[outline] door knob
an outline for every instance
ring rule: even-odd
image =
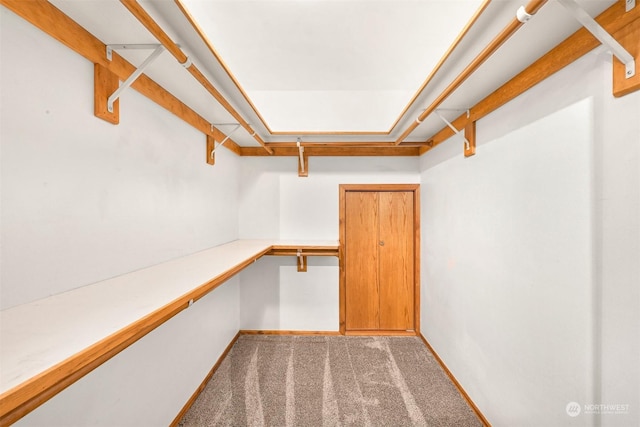
[[[379,245],[382,246],[384,246],[384,241],[379,241]]]

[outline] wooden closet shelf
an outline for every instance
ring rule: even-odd
[[[0,365],[2,369],[0,377],[0,425],[7,425],[16,421],[190,305],[263,256],[273,251],[305,250],[307,255],[337,251],[338,242],[251,240],[238,240],[213,248],[36,301],[0,311]]]
[[[291,242],[273,245],[272,249],[265,255],[282,256],[339,256],[339,243],[331,241],[323,244],[317,244],[311,245],[302,243],[298,244]]]

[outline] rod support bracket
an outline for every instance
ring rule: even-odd
[[[296,144],[298,151],[298,177],[308,177],[308,156],[304,155],[305,151],[304,148],[301,144],[300,138],[297,138],[297,142]]]
[[[611,35],[591,16],[573,0],[558,0],[559,3],[587,30],[597,39],[610,50],[615,57],[625,66],[625,78],[628,79],[634,76],[636,72],[635,68],[635,58]],[[630,5],[628,1],[626,3],[626,11],[630,10]]]
[[[297,251],[297,271],[300,272],[307,272],[307,256],[302,254],[302,252],[299,248]]]
[[[517,19],[522,23],[525,23],[529,21],[533,16],[533,15],[528,13],[525,8],[524,6],[519,6],[521,7],[517,10],[516,15]]]
[[[626,0],[625,5],[625,11],[628,12],[635,8],[636,4],[636,0]]]
[[[632,61],[625,64],[625,77],[628,78],[635,76],[636,72],[635,61]]]
[[[440,113],[442,111],[465,111],[458,109],[436,109],[435,112],[438,117],[457,135],[462,139],[465,145],[465,152],[470,151],[471,149],[471,143],[467,138],[462,131],[458,130],[455,126]],[[468,119],[470,116],[470,110],[466,108],[466,114]]]
[[[187,55],[185,62],[184,62],[180,64],[186,69],[188,69],[193,64],[190,58]]]
[[[111,60],[113,49],[155,49],[147,58],[120,86],[115,92],[108,97],[107,102],[107,109],[111,114],[114,110],[114,103],[126,89],[127,90],[144,71],[165,49],[163,45],[159,44],[134,44],[130,45],[107,45],[107,59]]]
[[[236,127],[230,132],[229,132],[221,142],[211,150],[209,155],[210,159],[214,159],[214,155],[216,150],[219,148],[231,138],[231,135],[235,133],[241,126],[241,124],[231,123],[223,123],[217,125],[233,125]],[[214,124],[211,124],[212,128],[214,127]]]

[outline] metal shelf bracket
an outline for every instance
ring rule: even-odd
[[[636,4],[636,0],[626,0],[625,5],[625,11],[628,12],[634,8],[635,8]]]
[[[165,49],[163,45],[159,44],[134,44],[132,45],[107,45],[106,54],[108,60],[112,60],[112,53],[114,49],[155,49],[151,55],[122,83],[114,93],[110,95],[107,101],[107,110],[112,113],[114,103],[126,89],[128,89],[133,83],[144,71]]]
[[[211,150],[210,154],[210,158],[213,159],[214,157],[215,151],[231,138],[231,135],[235,133],[241,126],[240,124],[234,123],[220,123],[222,124],[217,124],[218,126],[223,125],[235,125],[235,127],[232,131],[228,133],[224,139],[215,147]],[[213,128],[214,124],[212,124]]]
[[[304,174],[305,171],[304,164],[304,148],[305,147],[301,146],[301,141],[299,137],[297,140],[297,146],[299,154],[299,158],[301,170]]]
[[[110,44],[106,45],[106,57],[108,61],[112,61],[112,55],[114,50],[150,50],[155,49],[162,45],[157,43],[155,44]]]
[[[597,39],[604,45],[607,46],[614,56],[624,64],[625,68],[625,79],[635,76],[636,70],[634,57],[612,36],[601,26],[583,9],[573,0],[558,0],[558,2],[568,10],[580,23],[586,29]],[[625,8],[627,12],[635,7],[635,0],[627,0]]]
[[[297,250],[297,271],[300,272],[307,272],[307,256],[303,254],[301,250]]]
[[[305,155],[305,150],[301,143],[301,139],[297,137],[297,141],[296,145],[298,150],[298,177],[308,177],[308,156]]]
[[[466,111],[468,119],[470,115],[470,110],[450,109],[436,109],[435,112],[440,119],[457,135],[464,141],[466,150],[470,150],[470,142],[465,136],[462,131],[459,130],[439,112],[442,111]]]

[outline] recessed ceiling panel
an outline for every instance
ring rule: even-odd
[[[257,1],[235,0],[180,0],[262,117],[272,132],[388,132],[424,81],[480,6],[482,0],[359,0],[265,0]]]

